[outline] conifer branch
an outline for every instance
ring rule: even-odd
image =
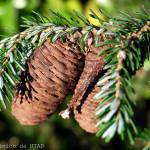
[[[106,16],[108,21],[101,20],[95,13],[91,11],[91,16],[98,20],[102,26],[100,27],[92,25],[85,17],[76,12],[71,19],[65,18],[61,14],[50,11],[55,18],[49,19],[44,17],[36,13],[38,15],[38,19],[30,20],[24,19],[26,29],[21,33],[1,41],[0,42],[0,99],[2,107],[6,109],[6,100],[10,101],[14,95],[14,90],[17,84],[20,80],[19,76],[22,71],[26,69],[26,62],[36,48],[40,46],[45,41],[50,38],[53,43],[58,39],[67,40],[73,36],[75,32],[80,32],[80,36],[76,42],[78,42],[82,51],[86,51],[86,48],[88,36],[91,31],[95,30],[94,37],[94,41],[95,47],[105,46],[108,47],[99,54],[104,56],[105,62],[104,71],[106,72],[96,84],[102,88],[94,97],[97,100],[102,99],[99,104],[96,110],[96,114],[98,117],[99,121],[96,126],[99,127],[99,131],[97,132],[97,136],[100,136],[108,141],[112,139],[117,132],[124,139],[125,135],[127,134],[132,144],[134,140],[133,135],[138,133],[133,120],[134,111],[133,110],[134,101],[130,99],[130,93],[134,91],[130,82],[132,76],[137,70],[143,66],[145,59],[149,58],[150,50],[149,51],[150,31],[150,16],[148,12],[137,13],[136,16],[130,16],[127,14],[123,14],[122,18],[113,18],[107,15]],[[102,42],[99,36],[103,34],[106,36],[110,36],[112,37]],[[68,117],[68,114],[64,115]]]
[[[130,80],[135,71],[142,67],[145,59],[149,58],[149,45],[150,33],[149,16],[145,15],[146,20],[127,16],[128,20],[125,19],[125,15],[122,20],[113,19],[112,25],[118,27],[114,29],[115,33],[114,36],[113,41],[109,40],[105,42],[107,45],[111,43],[111,49],[105,49],[105,54],[108,50],[108,56],[105,57],[106,64],[104,68],[106,70],[106,74],[101,78],[97,85],[101,87],[101,91],[95,95],[94,99],[102,99],[102,101],[97,108],[96,114],[100,119],[97,125],[100,129],[97,134],[97,136],[101,136],[108,141],[114,137],[115,133],[119,133],[124,140],[124,134],[127,134],[132,144],[134,142],[133,138],[133,134],[130,127],[131,126],[133,131],[137,134],[137,129],[132,120],[134,112],[132,106],[135,102],[130,99],[130,93],[134,91],[131,85]],[[134,23],[130,29],[129,25],[130,23],[133,22],[134,19]],[[134,28],[135,32],[131,29]],[[141,22],[140,27],[139,22]],[[121,23],[119,24],[119,20]],[[145,45],[145,47],[142,46]]]

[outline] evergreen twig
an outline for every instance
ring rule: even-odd
[[[97,125],[100,129],[97,134],[97,136],[101,136],[107,140],[105,141],[109,141],[116,133],[120,134],[123,139],[126,132],[132,144],[134,142],[131,130],[129,126],[131,126],[135,133],[137,134],[137,130],[132,120],[134,112],[132,106],[132,104],[135,102],[130,99],[130,93],[134,91],[130,83],[130,80],[135,71],[142,67],[145,59],[149,57],[149,48],[150,28],[150,24],[149,22],[150,16],[145,14],[145,18],[140,18],[140,16],[134,19],[134,16],[130,16],[125,14],[122,19],[111,19],[111,23],[114,28],[111,32],[115,32],[113,41],[107,40],[106,45],[111,44],[112,49],[108,49],[109,53],[105,58],[106,64],[104,68],[107,72],[100,80],[97,84],[101,87],[101,91],[95,95],[94,99],[98,99],[102,98],[102,101],[97,108],[96,114],[100,119]],[[132,22],[132,28],[130,25]],[[133,23],[134,20],[134,25]],[[106,50],[105,51],[106,54]]]
[[[71,19],[65,18],[61,14],[51,11],[53,17],[49,19],[37,14],[38,18],[32,20],[24,19],[26,30],[21,33],[0,41],[0,98],[2,107],[6,109],[6,100],[10,101],[13,98],[16,85],[19,81],[19,76],[22,70],[26,69],[26,63],[32,52],[46,40],[50,38],[52,42],[55,42],[58,38],[65,39],[72,36],[76,32],[80,32],[81,36],[78,40],[81,50],[86,50],[86,41],[90,32],[94,30],[96,31],[94,35],[94,43],[96,47],[107,45],[109,48],[103,50],[99,55],[105,55],[105,63],[104,70],[106,71],[105,75],[101,77],[97,84],[102,89],[93,97],[96,99],[102,99],[97,108],[96,111],[99,121],[97,125],[99,129],[96,136],[101,136],[108,141],[113,138],[117,132],[124,140],[124,135],[127,134],[132,144],[133,142],[133,130],[137,135],[137,130],[135,125],[133,122],[133,117],[134,113],[133,108],[134,101],[130,99],[130,94],[133,90],[130,81],[131,77],[137,70],[143,66],[145,59],[149,58],[150,50],[149,51],[150,31],[150,16],[148,12],[144,11],[133,16],[123,13],[122,18],[117,18],[107,17],[109,21],[103,21],[91,10],[91,16],[98,20],[102,26],[100,27],[93,25],[83,16],[76,12]],[[102,42],[100,38],[100,34],[104,34],[113,37]]]

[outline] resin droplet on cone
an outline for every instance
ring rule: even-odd
[[[47,119],[49,115],[51,115],[57,108],[60,103],[64,101],[69,90],[74,90],[77,81],[81,73],[84,63],[84,58],[80,51],[79,46],[69,41],[63,43],[59,40],[54,43],[47,41],[40,47],[36,49],[30,59],[27,63],[27,70],[29,75],[30,80],[24,79],[24,83],[22,80],[18,86],[18,91],[14,100],[12,104],[12,113],[21,124],[26,125],[34,125]],[[26,75],[24,78],[28,78]]]

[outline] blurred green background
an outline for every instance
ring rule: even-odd
[[[21,126],[11,115],[10,108],[1,112],[0,113],[0,149],[12,149],[6,146],[14,145],[15,149],[29,149],[34,150],[38,149],[51,150],[141,150],[143,145],[138,139],[134,145],[130,145],[127,141],[121,142],[117,136],[110,143],[106,143],[102,140],[95,137],[95,135],[92,135],[85,132],[80,128],[73,118],[69,120],[62,120],[59,116],[55,115],[51,117],[45,122],[39,125],[32,127]],[[68,16],[70,11],[74,9],[80,11],[89,18],[90,21],[96,24],[98,23],[93,19],[88,16],[89,12],[89,9],[93,9],[94,11],[98,13],[98,9],[101,8],[107,10],[110,14],[115,16],[119,15],[119,11],[123,11],[129,13],[138,11],[142,8],[143,4],[147,10],[150,8],[150,0],[0,0],[0,39],[14,34],[19,32],[24,29],[19,25],[23,24],[21,17],[33,16],[32,10],[40,13],[46,16],[49,16],[49,9],[61,12],[66,16]],[[132,95],[133,99],[137,101],[137,106],[135,116],[135,118],[140,127],[150,127],[150,108],[149,110],[150,102],[150,62],[146,61],[144,68],[138,71],[132,82],[138,94]],[[45,144],[43,149],[43,145],[35,145],[40,147],[36,148],[32,145],[29,144]],[[1,148],[4,144],[6,148]]]

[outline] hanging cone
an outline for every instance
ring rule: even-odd
[[[99,57],[98,54],[102,48],[95,48],[92,46],[91,46],[86,56],[85,65],[79,81],[76,87],[74,94],[72,98],[72,107],[74,107],[74,112],[76,121],[78,122],[81,127],[82,128],[86,131],[90,133],[94,133],[98,130],[97,129],[95,126],[97,122],[96,116],[95,113],[96,108],[99,102],[93,99],[94,95],[100,90],[99,87],[94,87],[100,74],[102,73],[102,70],[104,66],[104,62],[103,57]]]
[[[75,118],[78,123],[79,123],[80,127],[86,131],[87,132],[92,133],[96,133],[98,131],[98,127],[97,129],[96,125],[98,122],[98,120],[95,114],[95,111],[100,101],[98,101],[94,99],[93,98],[98,91],[100,90],[99,87],[96,86],[83,103],[80,109],[77,105],[74,109]],[[79,109],[81,110],[78,110]]]
[[[93,99],[94,95],[101,90],[96,85],[96,84],[99,78],[103,73],[103,68],[105,63],[103,57],[105,56],[98,56],[99,52],[105,48],[107,47],[100,47],[96,48],[92,45],[90,45],[89,48],[89,50],[86,55],[85,60],[85,64],[84,68],[77,85],[69,107],[75,108],[74,109],[75,118],[81,127],[88,132],[93,133],[94,133],[98,130],[97,129],[95,126],[97,123],[96,115],[95,114],[96,108],[98,104],[101,101],[97,101]],[[103,34],[100,39],[104,41],[106,38]]]
[[[27,71],[22,74],[21,81],[17,88],[17,93],[12,104],[12,113],[21,124],[26,125],[34,125],[47,119],[49,115],[51,115],[57,108],[60,103],[64,101],[69,90],[73,91],[80,75],[84,64],[84,58],[80,51],[79,46],[69,41],[62,43],[59,39],[54,43],[49,42],[51,41],[46,41],[43,45],[35,50],[32,56],[27,63]]]

